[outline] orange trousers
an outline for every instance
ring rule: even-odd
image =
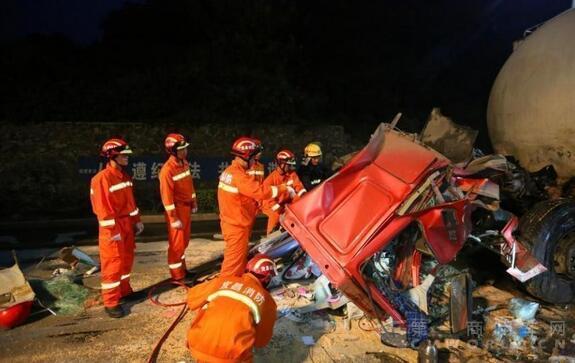
[[[241,276],[244,274],[247,262],[248,248],[248,244],[251,233],[251,227],[242,227],[221,222],[221,228],[225,244],[224,253],[224,257],[221,268],[220,276]]]
[[[172,279],[179,280],[185,277],[187,270],[185,259],[185,251],[189,244],[191,229],[191,205],[180,205],[176,204],[176,214],[182,223],[182,229],[175,229],[171,227],[167,214],[165,216],[168,228],[168,266]]]
[[[134,258],[135,243],[133,225],[130,217],[119,217],[114,220],[120,228],[121,241],[112,241],[112,230],[105,228],[99,227],[99,249],[101,269],[101,284],[102,288],[101,293],[105,307],[113,307],[118,305],[121,298],[132,293],[132,289],[130,285],[130,276]]]
[[[277,212],[270,209],[268,209],[264,211],[264,214],[268,217],[267,228],[266,232],[268,235],[278,226],[280,218],[280,213]]]

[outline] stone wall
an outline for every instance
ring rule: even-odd
[[[0,160],[0,174],[2,178],[0,185],[0,216],[5,220],[26,220],[42,218],[69,218],[90,216],[89,183],[78,175],[77,163],[79,156],[96,156],[103,141],[113,136],[124,137],[137,155],[154,155],[163,154],[163,139],[168,132],[180,132],[190,139],[190,155],[201,156],[228,157],[231,143],[238,135],[251,134],[261,138],[265,148],[264,156],[272,157],[279,148],[290,148],[300,157],[306,144],[311,141],[320,141],[323,146],[326,161],[330,162],[336,157],[357,149],[362,145],[352,145],[342,126],[311,127],[304,129],[289,125],[207,125],[199,127],[172,124],[168,122],[140,123],[47,123],[30,124],[4,124],[0,126],[1,147]],[[151,182],[138,182],[135,186],[136,196],[140,209],[145,213],[161,212],[157,181]],[[214,185],[208,181],[199,184],[200,211],[206,212],[213,211],[216,203]]]

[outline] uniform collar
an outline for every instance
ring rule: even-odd
[[[122,178],[125,174],[125,172],[121,169],[115,168],[109,161],[106,166],[106,169],[109,170],[110,173],[118,177]]]
[[[246,272],[246,276],[247,275],[252,279],[258,283],[259,285],[263,287],[261,282],[255,275],[250,272]]]
[[[246,172],[250,169],[245,169],[240,163],[239,161],[234,159],[230,165],[241,170],[245,172]]]
[[[174,165],[179,167],[187,165],[187,161],[185,160],[181,161],[183,162],[181,164],[180,161],[176,156],[172,155],[171,154],[168,160],[168,163],[170,163]]]

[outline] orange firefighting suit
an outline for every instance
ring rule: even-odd
[[[295,201],[301,197],[306,191],[296,172],[292,171],[284,172],[278,167],[264,180],[263,185],[276,185],[285,184],[292,187],[297,194],[293,200],[289,196],[283,196],[277,199],[278,200],[272,199],[265,200],[262,204],[262,211],[268,216],[267,231],[269,235],[278,224],[280,216],[284,210],[284,206],[289,203]]]
[[[272,186],[264,186],[260,184],[247,174],[246,170],[237,161],[233,161],[231,165],[220,175],[218,187],[218,202],[220,214],[220,224],[226,245],[224,251],[224,258],[221,269],[221,276],[241,276],[244,272],[247,261],[248,243],[258,205],[257,201],[283,196],[286,192],[286,185]]]
[[[93,211],[96,215],[99,223],[99,246],[101,269],[101,284],[103,301],[106,307],[114,307],[118,305],[121,298],[131,293],[130,276],[134,258],[135,243],[134,238],[134,224],[140,222],[140,216],[133,194],[131,176],[107,163],[107,166],[92,178],[90,192]]]
[[[189,243],[191,224],[191,212],[197,208],[196,197],[192,176],[190,172],[189,163],[186,161],[179,161],[178,158],[172,155],[162,167],[159,174],[160,188],[161,199],[165,209],[165,215],[168,231],[168,264],[170,272],[172,278],[177,280],[185,277],[186,272],[185,251]],[[179,220],[181,225],[175,226]]]
[[[271,339],[276,318],[276,303],[270,295],[261,285],[258,279],[250,273],[246,273],[240,276],[219,277],[191,288],[188,293],[188,307],[192,310],[196,310],[197,314],[189,330],[187,343],[192,356],[198,361],[203,361],[224,363],[229,362],[252,362],[253,347],[265,347]]]
[[[247,174],[251,177],[261,185],[264,181],[265,173],[264,165],[258,160],[256,160],[252,167],[248,169]],[[249,231],[252,231],[254,226],[257,215],[261,212],[262,208],[262,201],[257,201],[257,207],[254,211],[253,219],[252,220],[252,224]]]
[[[248,175],[252,176],[255,180],[261,184],[263,182],[265,175],[264,166],[260,161],[256,161],[253,165],[247,172]]]

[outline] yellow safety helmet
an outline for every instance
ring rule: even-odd
[[[304,152],[305,156],[308,157],[317,157],[322,156],[322,154],[321,147],[316,143],[310,143],[305,147]]]

